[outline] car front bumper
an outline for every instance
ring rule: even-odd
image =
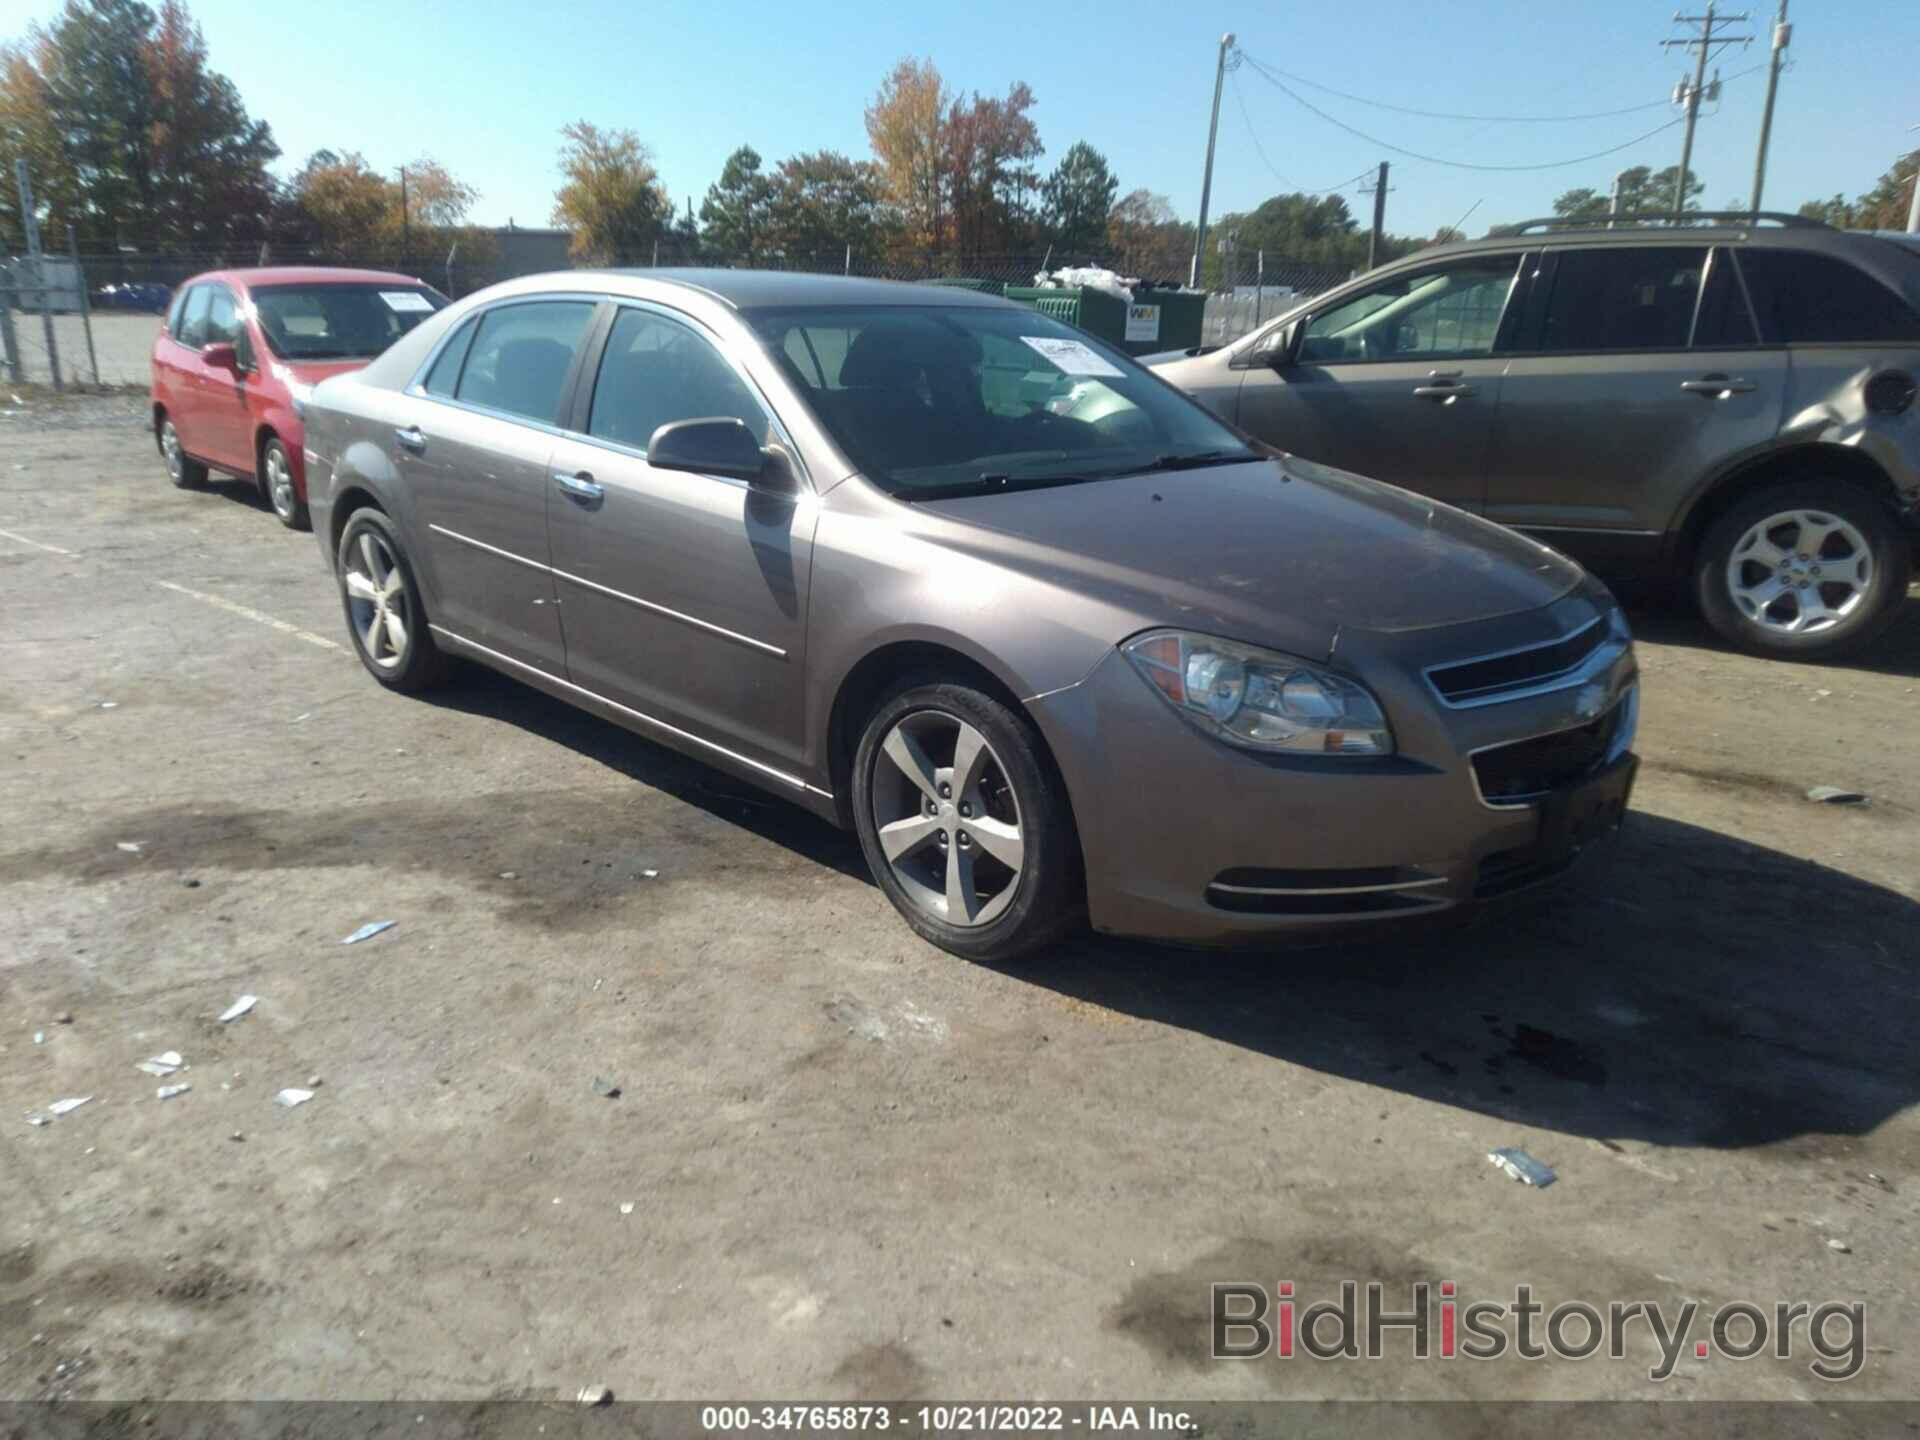
[[[1462,709],[1443,704],[1426,681],[1422,667],[1438,654],[1487,654],[1566,621],[1580,606],[1567,601],[1527,618],[1396,636],[1343,637],[1340,652],[1385,705],[1399,748],[1392,757],[1356,758],[1266,755],[1226,745],[1198,731],[1167,705],[1116,651],[1078,685],[1029,702],[1066,778],[1085,859],[1090,922],[1099,931],[1201,945],[1327,934],[1434,919],[1550,878],[1621,820],[1637,767],[1631,748],[1638,717],[1637,674],[1630,641],[1611,642],[1591,656],[1574,683]],[[1587,746],[1545,789],[1489,804],[1477,775],[1516,770],[1513,758],[1566,753],[1570,741]]]

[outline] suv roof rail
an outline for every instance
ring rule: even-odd
[[[1671,211],[1629,212],[1599,217],[1546,217],[1497,227],[1503,235],[1517,236],[1537,229],[1568,229],[1597,230],[1654,225],[1681,228],[1692,222],[1706,221],[1753,225],[1761,223],[1773,223],[1783,227],[1833,229],[1824,221],[1795,213],[1745,210],[1722,210],[1718,211],[1687,211],[1677,218]]]

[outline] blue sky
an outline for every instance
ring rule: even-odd
[[[569,0],[535,3],[334,0],[326,7],[273,0],[192,0],[217,68],[236,81],[251,111],[270,120],[290,167],[315,148],[357,149],[385,167],[428,153],[480,190],[477,221],[548,223],[560,125],[576,118],[634,129],[650,144],[675,204],[700,198],[734,145],[750,142],[769,160],[823,146],[867,155],[862,111],[889,65],[903,54],[931,55],[955,90],[1000,93],[1015,79],[1031,84],[1049,164],[1080,138],[1106,153],[1122,185],[1164,192],[1184,217],[1196,212],[1217,37],[1230,29],[1254,59],[1345,92],[1412,108],[1479,114],[1566,116],[1664,100],[1683,64],[1657,43],[1672,34],[1673,0],[1536,0],[1444,6],[1377,0],[1372,5],[1242,3],[1037,5],[1028,0],[935,5],[863,0]],[[1792,66],[1783,79],[1766,200],[1775,207],[1868,188],[1897,154],[1920,143],[1920,5],[1910,0],[1794,0]],[[1467,228],[1544,213],[1560,190],[1581,184],[1604,190],[1619,167],[1678,161],[1680,128],[1581,166],[1531,173],[1474,173],[1408,160],[1335,128],[1243,66],[1224,94],[1213,210],[1246,209],[1280,189],[1328,187],[1384,158],[1393,161],[1388,228],[1426,234],[1479,204]],[[1296,85],[1296,91],[1339,120],[1410,151],[1487,164],[1536,164],[1604,150],[1675,117],[1672,106],[1562,124],[1451,122],[1378,110]],[[1715,208],[1749,191],[1765,72],[1730,81],[1718,110],[1702,120],[1694,163]],[[54,12],[56,0],[0,0],[0,38]],[[1718,61],[1726,76],[1766,62],[1763,40]],[[1774,0],[1746,27],[1764,37]],[[1361,214],[1372,202],[1347,186],[1348,202]]]

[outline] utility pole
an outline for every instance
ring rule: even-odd
[[[1752,196],[1751,209],[1757,217],[1761,208],[1768,152],[1778,86],[1786,52],[1791,40],[1791,27],[1787,20],[1788,0],[1780,0],[1777,18],[1771,33],[1771,64],[1761,124]]]
[[[1235,36],[1230,32],[1223,35],[1220,41],[1200,204],[1189,282],[1190,288],[1199,288],[1205,249],[1207,222],[1221,99],[1228,58],[1235,43]]]
[[[1662,41],[1662,48],[1696,49],[1698,55],[1694,78],[1690,86],[1683,81],[1675,97],[1686,104],[1686,124],[1681,161],[1676,180],[1673,207],[1676,222],[1684,212],[1688,177],[1700,102],[1706,92],[1705,71],[1709,56],[1717,50],[1736,43],[1750,43],[1752,36],[1724,36],[1719,33],[1720,27],[1743,23],[1749,18],[1745,13],[1724,17],[1717,15],[1715,5],[1709,2],[1705,15],[1693,16],[1676,15],[1674,23],[1699,25],[1699,36]],[[1718,83],[1717,78],[1713,89],[1717,95]]]
[[[1385,199],[1388,185],[1389,162],[1381,161],[1378,167],[1374,198],[1372,225],[1369,241],[1368,270],[1375,268],[1383,236]]]

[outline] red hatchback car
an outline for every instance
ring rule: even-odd
[[[212,470],[254,481],[283,524],[300,531],[309,527],[302,449],[304,403],[315,382],[362,367],[448,300],[418,279],[390,272],[324,268],[261,268],[203,273],[179,287],[153,348],[151,401],[155,438],[175,486],[199,487]]]

